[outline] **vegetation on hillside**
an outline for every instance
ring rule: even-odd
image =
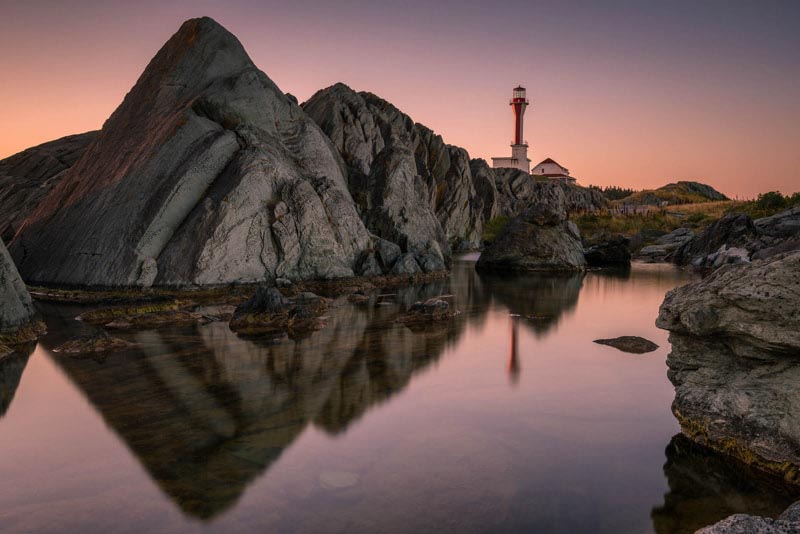
[[[600,191],[607,199],[612,201],[624,199],[638,191],[630,188],[624,188],[616,186],[598,187],[600,186],[589,185],[588,188],[594,190]]]
[[[800,206],[800,192],[796,192],[790,195],[784,195],[777,191],[759,194],[757,200],[730,203],[727,212],[738,212],[747,214],[753,219],[770,216],[793,207]]]
[[[644,190],[635,192],[619,200],[618,204],[639,205],[652,205],[656,206],[667,205],[677,205],[729,200],[727,197],[710,186],[698,182],[680,181],[675,183],[671,183],[654,190]]]

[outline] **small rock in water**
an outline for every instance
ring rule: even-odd
[[[439,298],[430,298],[423,302],[417,302],[413,304],[407,312],[399,317],[398,321],[408,326],[425,325],[435,322],[448,320],[457,315],[457,312],[450,311],[450,306],[448,302]]]
[[[611,339],[602,339],[594,340],[594,343],[611,346],[625,352],[639,354],[651,352],[660,347],[658,345],[644,338],[636,336],[623,336]]]
[[[98,334],[77,337],[69,340],[54,349],[54,352],[73,354],[100,352],[105,352],[115,350],[124,350],[135,346],[135,344],[118,338],[114,338],[104,331]]]

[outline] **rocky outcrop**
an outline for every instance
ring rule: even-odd
[[[602,192],[593,188],[586,188],[572,184],[568,184],[558,181],[537,181],[524,171],[508,168],[493,169],[495,176],[495,184],[501,198],[500,203],[501,207],[500,213],[508,216],[512,216],[520,213],[531,204],[541,202],[551,195],[550,189],[559,189],[564,197],[564,207],[567,213],[590,211],[606,206],[608,202]]]
[[[435,240],[447,258],[450,247],[479,247],[483,225],[482,205],[478,205],[472,179],[468,154],[462,149],[445,144],[440,136],[412,119],[390,104],[371,93],[357,92],[340,83],[317,92],[303,105],[303,109],[328,135],[347,165],[350,188],[368,228],[378,236],[399,242],[405,252],[417,252],[418,244],[426,246]],[[399,232],[401,236],[399,240],[394,236]]]
[[[744,514],[736,514],[707,527],[698,530],[696,534],[788,534],[800,532],[800,501],[792,505],[776,519]]]
[[[3,337],[8,336],[9,339],[4,341],[11,341],[11,335],[16,332],[19,328],[31,320],[35,312],[31,298],[2,240],[0,240],[0,344],[4,342]]]
[[[800,402],[795,392],[800,375],[797,356],[800,351],[800,316],[797,312],[800,302],[800,251],[746,264],[724,266],[700,281],[669,291],[660,309],[657,326],[671,331],[672,350],[668,357],[669,377],[677,390],[672,409],[685,435],[706,446],[733,456],[759,469],[778,474],[794,484],[800,484]]]
[[[566,219],[563,191],[556,188],[550,188],[548,197],[526,209],[521,215],[511,220],[499,233],[496,238],[482,253],[476,265],[477,270],[512,271],[578,271],[584,269],[586,265],[583,249],[577,227]]]
[[[678,229],[657,238],[655,244],[642,247],[636,254],[636,260],[643,261],[649,263],[671,261],[674,254],[678,249],[693,238],[695,234],[690,228],[679,228]]]
[[[244,303],[237,307],[229,324],[231,330],[240,334],[251,335],[276,335],[288,333],[292,338],[307,334],[324,326],[319,317],[328,309],[328,300],[311,293],[303,293],[292,299],[285,298],[278,289],[261,286],[257,290],[253,297]]]
[[[406,313],[400,315],[397,320],[401,323],[411,328],[422,328],[430,326],[437,322],[450,320],[457,315],[457,312],[451,311],[449,302],[441,298],[435,297],[422,301],[418,301],[411,306]]]
[[[99,132],[93,131],[81,134],[71,135],[30,148],[0,161],[0,237],[7,243],[11,241],[24,220],[60,181],[64,174],[83,154],[91,143],[96,139]]]
[[[305,113],[254,65],[237,39],[213,20],[204,18],[187,21],[156,55],[121,105],[106,122],[97,139],[25,222],[10,247],[25,281],[41,283],[112,286],[218,284],[285,279],[327,279],[352,276],[359,256],[372,242],[352,202],[342,161],[328,138]]]
[[[680,247],[675,254],[674,259],[675,263],[702,268],[716,268],[725,264],[746,262],[751,260],[764,259],[780,254],[800,249],[800,207],[795,207],[772,216],[754,220],[744,214],[729,214],[711,225],[704,231]]]

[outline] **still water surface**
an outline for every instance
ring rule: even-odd
[[[667,265],[637,265],[627,274],[595,273],[569,277],[487,277],[474,274],[474,257],[459,259],[449,280],[377,297],[366,306],[339,299],[328,315],[327,327],[302,340],[245,340],[231,333],[225,323],[121,335],[139,344],[137,350],[90,358],[61,355],[49,350],[88,327],[72,319],[84,308],[39,304],[50,331],[31,355],[0,361],[0,530],[7,532],[269,531],[274,532],[688,532],[737,511],[776,515],[797,496],[673,437],[680,429],[669,411],[674,392],[666,377],[667,335],[653,326],[664,292],[689,280],[687,275]],[[415,332],[393,321],[398,312],[422,297],[447,294],[461,314],[453,323]],[[595,338],[638,334],[661,345],[656,352],[636,356],[591,343]]]

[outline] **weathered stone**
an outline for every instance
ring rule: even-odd
[[[398,317],[397,321],[408,326],[427,326],[433,323],[451,319],[458,314],[450,310],[450,306],[448,302],[440,298],[435,297],[422,301],[418,301],[413,304],[407,312]]]
[[[500,232],[496,238],[482,253],[476,265],[477,270],[516,271],[578,271],[584,269],[586,264],[581,243],[567,228],[563,194],[560,189],[551,189],[552,196],[548,201],[532,205],[519,216],[510,221]]]
[[[38,205],[64,176],[64,172],[77,161],[96,138],[99,132],[94,131],[68,136],[27,149],[0,161],[0,238],[7,242],[11,241],[24,220]]]
[[[735,457],[759,469],[780,475],[793,484],[800,484],[800,400],[795,392],[800,376],[797,355],[800,350],[800,316],[797,312],[800,298],[800,251],[746,264],[723,266],[704,279],[669,291],[660,309],[657,326],[670,330],[672,349],[668,357],[669,376],[677,392],[672,408],[684,434],[705,446]]]
[[[757,237],[757,229],[748,215],[738,214],[728,214],[712,224],[704,231],[682,245],[675,253],[673,261],[679,264],[686,265],[690,264],[697,267],[708,267],[707,256],[717,252],[722,247],[738,247],[743,246]]]
[[[320,318],[328,308],[328,300],[309,292],[300,293],[293,299],[287,299],[276,288],[260,286],[252,298],[236,308],[228,326],[237,334],[252,335],[279,335],[288,333],[292,337],[303,336],[324,326]]]
[[[106,332],[101,332],[97,334],[84,336],[70,339],[57,347],[52,351],[69,354],[75,354],[105,352],[129,349],[136,346],[136,344],[117,338],[112,337]]]
[[[394,264],[391,273],[397,275],[413,275],[422,272],[420,267],[413,254],[407,253],[401,255]]]
[[[375,252],[376,258],[384,272],[389,272],[397,259],[402,253],[401,248],[396,244],[373,235],[373,247]]]
[[[32,318],[35,312],[30,296],[1,238],[0,241],[0,333],[15,331],[22,325],[29,322]]]
[[[651,352],[658,349],[658,345],[644,338],[636,336],[621,336],[616,338],[594,340],[594,343],[610,346],[618,349],[621,351],[630,353],[641,354]]]
[[[357,258],[370,244],[369,236],[353,204],[340,157],[323,132],[254,65],[237,39],[210,18],[188,20],[156,55],[95,140],[26,221],[10,248],[25,279],[29,282],[111,286],[183,285],[265,281],[279,278],[302,279],[352,276]]]
[[[768,517],[761,517],[744,514],[736,514],[707,527],[698,530],[696,534],[790,534],[800,532],[800,501],[789,507],[781,516],[774,520]]]

